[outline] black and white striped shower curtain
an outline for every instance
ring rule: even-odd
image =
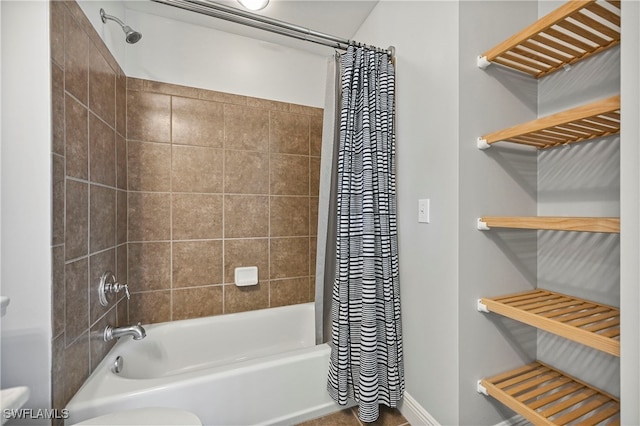
[[[341,102],[338,162],[336,268],[332,297],[332,348],[327,389],[334,400],[343,406],[350,397],[359,403],[359,418],[365,422],[375,421],[379,414],[379,404],[396,407],[404,392],[404,379],[399,290],[399,274],[396,211],[395,157],[395,68],[388,55],[367,48],[351,46],[341,57]]]

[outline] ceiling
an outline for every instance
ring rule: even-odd
[[[351,39],[379,0],[271,0],[269,5],[264,9],[255,13],[309,29],[347,39]],[[322,54],[327,52],[328,48],[316,44],[303,41],[211,17],[150,1],[124,1],[125,7],[129,9],[161,16],[244,36]],[[221,0],[215,2],[245,10],[235,0]],[[367,40],[358,40],[364,42]]]

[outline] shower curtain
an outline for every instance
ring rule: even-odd
[[[395,158],[395,68],[388,55],[363,47],[350,46],[340,59],[341,84],[339,126],[339,143],[337,157],[337,207],[335,274],[333,285],[331,314],[332,320],[331,342],[332,346],[329,369],[328,390],[334,400],[344,406],[350,397],[359,404],[359,418],[365,422],[375,421],[379,414],[379,404],[396,407],[404,392],[404,379],[399,290],[399,275],[396,212]]]

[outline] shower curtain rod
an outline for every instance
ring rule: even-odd
[[[365,47],[389,54],[392,58],[395,54],[395,49],[392,45],[387,49],[377,47],[315,31],[307,28],[242,10],[228,6],[220,4],[210,0],[151,0],[155,2],[233,22],[290,37],[323,45],[344,50],[350,45]]]

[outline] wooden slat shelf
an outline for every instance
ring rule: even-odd
[[[478,228],[484,230],[492,228],[534,229],[541,230],[575,231],[584,232],[607,233],[620,233],[620,219],[607,217],[553,217],[549,216],[531,217],[510,217],[506,216],[502,217],[484,216],[478,219]]]
[[[493,298],[482,298],[478,301],[490,311],[571,340],[616,356],[620,356],[620,314],[617,308],[541,289],[532,291]]]
[[[612,425],[620,423],[620,404],[619,399],[540,362],[536,362],[479,382],[488,394],[524,417],[535,425],[561,425],[570,424],[590,425],[605,424]]]
[[[586,141],[601,137],[620,133],[620,95],[612,97],[600,100],[565,111],[484,135],[479,139],[478,146],[482,148],[488,148],[491,144],[502,141],[531,146],[540,149]]]
[[[615,1],[571,0],[516,34],[479,56],[479,63],[483,67],[493,62],[528,74],[537,78],[542,77],[619,44],[620,40],[620,2]]]

